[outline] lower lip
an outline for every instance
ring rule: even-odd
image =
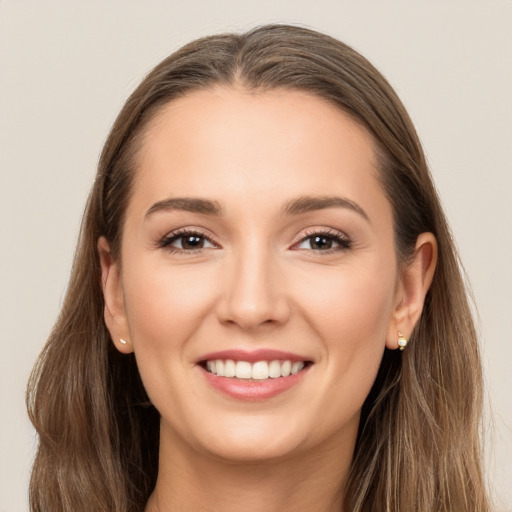
[[[209,372],[202,368],[201,370],[209,384],[215,389],[231,397],[242,400],[262,400],[271,398],[280,394],[298,384],[309,370],[309,366],[295,374],[287,377],[271,378],[260,381],[250,381],[233,378],[224,377],[220,377]]]

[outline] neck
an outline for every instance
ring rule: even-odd
[[[236,462],[223,460],[201,453],[175,438],[170,442],[164,435],[161,440],[159,474],[155,489],[146,507],[146,512],[190,512],[200,510],[222,510],[252,512],[304,512],[314,510],[318,512],[343,512],[343,500],[346,480],[352,457],[354,442],[348,447],[338,439],[326,443],[321,449],[280,459],[254,462]]]

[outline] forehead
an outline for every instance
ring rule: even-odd
[[[216,87],[189,93],[165,105],[147,126],[138,158],[134,193],[139,195],[146,204],[161,199],[163,195],[195,195],[217,199],[256,196],[279,200],[298,195],[337,193],[359,201],[366,195],[365,203],[374,200],[376,195],[382,194],[377,176],[373,140],[368,131],[347,114],[326,100],[303,91],[279,89],[262,92],[249,91],[239,87]]]
[[[373,152],[373,139],[365,128],[354,118],[330,101],[308,92],[294,89],[279,88],[262,91],[247,89],[241,86],[216,86],[211,88],[193,91],[166,104],[158,111],[146,128],[146,147],[151,145],[151,141],[157,135],[173,129],[180,132],[185,136],[189,136],[192,129],[197,138],[204,134],[210,139],[215,134],[220,136],[213,141],[218,144],[220,137],[226,134],[232,142],[250,136],[266,134],[268,142],[276,136],[282,141],[292,142],[304,137],[310,138],[315,136],[338,135],[364,153]],[[262,143],[265,138],[261,137],[253,142]],[[258,145],[252,144],[253,149],[258,149]]]

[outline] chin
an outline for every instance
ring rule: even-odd
[[[266,439],[257,440],[253,438],[233,439],[231,436],[228,443],[224,442],[214,446],[205,446],[204,448],[214,457],[227,463],[238,464],[264,463],[265,462],[283,460],[294,456],[298,451],[298,447],[296,443],[292,443],[289,439],[282,443],[270,442]]]
[[[305,443],[308,436],[300,429],[294,428],[298,423],[288,421],[286,425],[274,418],[248,417],[239,417],[227,422],[218,422],[213,426],[209,425],[208,431],[189,432],[186,441],[199,452],[224,461],[234,463],[242,463],[261,462],[286,458],[298,452]]]

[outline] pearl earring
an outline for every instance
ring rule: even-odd
[[[120,343],[124,345],[128,344],[127,343],[127,341],[125,339],[121,338],[120,339]]]
[[[404,337],[402,333],[400,332],[398,332],[398,346],[401,351],[403,351],[406,347],[408,343],[408,339]]]

